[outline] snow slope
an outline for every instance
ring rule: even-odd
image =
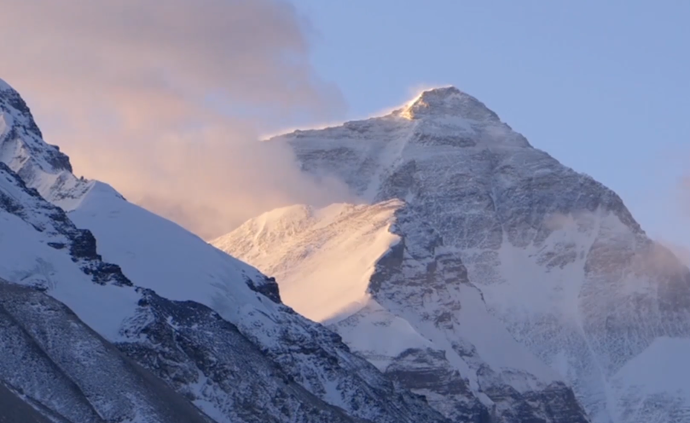
[[[366,305],[369,299],[367,289],[378,259],[398,241],[397,237],[388,230],[398,203],[393,202],[374,210],[365,206],[360,207],[347,204],[335,204],[317,211],[307,206],[295,206],[274,210],[246,223],[230,236],[212,241],[211,244],[248,262],[279,280],[282,299],[302,315],[319,322],[333,321],[346,317]]]
[[[676,349],[662,339],[690,340],[690,272],[668,251],[649,239],[616,194],[591,178],[567,168],[546,153],[533,148],[523,136],[515,132],[480,101],[452,87],[426,91],[408,105],[388,115],[319,130],[297,131],[268,141],[287,143],[294,149],[303,170],[318,177],[329,176],[342,180],[369,205],[395,199],[404,201],[411,214],[407,223],[393,232],[404,239],[404,250],[425,249],[408,239],[426,225],[438,234],[446,256],[467,271],[468,284],[462,284],[461,292],[471,286],[478,290],[490,315],[522,346],[568,381],[595,423],[640,423],[650,421],[685,422],[689,403],[675,388],[671,375],[647,382],[645,372],[632,376],[632,363],[665,357],[664,348]],[[461,328],[468,318],[445,294],[433,298],[438,286],[432,286],[423,302],[394,288],[381,295],[380,287],[397,283],[410,286],[410,266],[403,274],[374,274],[368,291],[380,293],[376,301],[390,311],[395,306],[413,310],[432,306],[454,318]],[[439,273],[432,267],[415,271],[420,282]],[[657,387],[653,392],[635,388],[642,384]],[[655,408],[639,404],[664,404]]]
[[[218,422],[379,422],[446,421],[419,397],[401,389],[361,358],[352,354],[336,334],[283,306],[275,281],[211,246],[179,226],[130,203],[107,184],[75,178],[68,160],[56,147],[46,144],[27,107],[17,92],[4,85],[0,87],[0,114],[4,122],[0,136],[0,158],[8,176],[20,189],[7,188],[7,221],[1,232],[0,248],[9,255],[0,259],[0,276],[41,288],[73,309],[79,317],[129,356]],[[120,386],[123,396],[137,393]],[[17,217],[26,222],[19,227]]]
[[[109,187],[102,184],[95,184],[81,200],[79,206],[68,215],[80,227],[89,228],[99,241],[99,249],[105,259],[120,264],[128,276],[139,285],[151,289],[170,300],[189,300],[204,304],[232,317],[233,322],[238,321],[241,312],[236,305],[258,308],[269,314],[273,303],[247,288],[247,280],[262,283],[265,278],[255,269],[204,244],[202,240],[173,223],[124,200]]]
[[[121,285],[127,285],[129,281],[115,274],[103,281],[114,283],[96,284],[90,273],[96,266],[79,266],[80,261],[70,246],[80,241],[81,232],[67,218],[62,210],[45,202],[39,195],[30,192],[11,170],[0,162],[0,202],[4,206],[0,213],[0,278],[48,290],[52,296],[64,303],[101,334],[111,340],[117,340],[119,327],[124,319],[133,315],[140,296],[132,289],[121,289]],[[111,300],[106,304],[101,304],[96,300],[104,295]],[[99,263],[99,259],[89,261]]]
[[[617,405],[623,414],[623,419],[640,415],[644,416],[647,422],[665,422],[668,418],[667,408],[674,410],[671,418],[677,421],[690,421],[690,409],[687,405],[690,400],[690,390],[688,383],[690,376],[690,366],[688,366],[688,357],[690,357],[690,340],[684,339],[660,337],[654,340],[650,346],[620,369],[613,378],[612,385],[620,399]],[[628,404],[635,404],[634,408]]]
[[[135,316],[142,296],[121,272],[119,267],[102,261],[95,251],[95,244],[89,232],[77,229],[61,209],[48,203],[35,191],[28,188],[4,163],[0,163],[0,317],[3,363],[0,367],[0,383],[19,394],[19,398],[41,415],[51,418],[58,416],[68,422],[99,421],[124,421],[140,423],[168,422],[174,419],[198,422],[206,421],[194,407],[136,364],[126,359],[111,343],[122,340],[121,329],[126,320]]]

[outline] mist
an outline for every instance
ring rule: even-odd
[[[163,8],[156,0],[128,0],[113,2],[96,2],[89,0],[4,0],[5,13],[0,15],[0,52],[4,57],[1,77],[15,87],[29,103],[48,143],[59,145],[70,157],[76,174],[110,183],[131,201],[171,219],[207,239],[226,233],[247,219],[273,208],[296,203],[323,205],[349,197],[346,187],[333,181],[316,182],[301,172],[288,146],[259,142],[259,136],[296,120],[330,121],[343,117],[346,105],[337,87],[319,78],[309,60],[309,35],[314,31],[288,2],[276,0],[168,0]],[[22,36],[21,50],[12,40]]]

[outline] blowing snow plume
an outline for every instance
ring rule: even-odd
[[[330,184],[316,183],[302,175],[289,150],[259,142],[257,134],[297,116],[321,120],[339,117],[345,108],[338,88],[317,79],[309,62],[309,48],[305,33],[308,28],[289,4],[278,0],[168,0],[163,8],[156,0],[125,0],[114,2],[96,2],[89,0],[4,0],[3,9],[12,13],[0,13],[0,52],[9,60],[3,61],[2,76],[27,98],[50,143],[57,144],[71,157],[76,173],[111,183],[129,199],[174,220],[204,237],[222,234],[258,213],[286,204],[331,202],[343,197],[346,189]]]

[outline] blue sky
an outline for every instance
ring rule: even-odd
[[[578,171],[588,173],[617,192],[650,235],[690,247],[690,197],[681,188],[681,180],[690,169],[690,1],[581,1],[573,2],[525,1],[468,2],[451,0],[351,0],[345,1],[291,0],[301,14],[311,23],[312,60],[319,76],[338,85],[348,104],[347,118],[359,118],[402,103],[420,86],[451,84],[479,98],[532,143]]]

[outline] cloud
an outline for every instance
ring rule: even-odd
[[[667,261],[673,262],[678,261],[685,266],[690,266],[690,250],[688,247],[669,241],[661,239],[662,240],[655,240],[659,244],[658,249],[665,253],[663,257],[666,261],[662,260],[660,261],[656,261],[664,265],[668,265]]]
[[[166,0],[164,8],[158,0],[95,1],[91,0],[4,0],[0,23],[0,53],[3,57],[2,77],[22,93],[34,111],[48,142],[59,145],[71,157],[76,173],[109,182],[131,200],[175,220],[205,237],[219,235],[262,211],[292,203],[324,203],[347,195],[343,186],[317,184],[301,173],[289,149],[271,148],[257,140],[259,134],[297,118],[336,119],[344,113],[344,102],[338,88],[318,78],[309,62],[308,25],[290,4],[277,0]]]

